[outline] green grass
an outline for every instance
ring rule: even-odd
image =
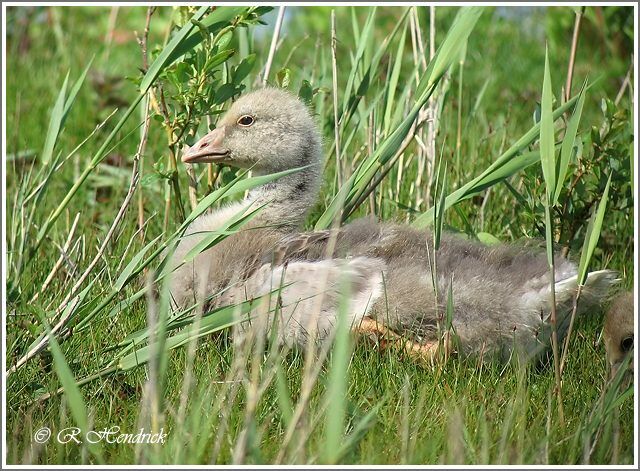
[[[234,355],[228,331],[214,332],[141,366],[83,381],[107,369],[124,337],[148,326],[149,298],[125,301],[142,289],[151,270],[141,271],[113,293],[134,256],[150,243],[146,259],[183,223],[166,179],[158,177],[153,164],[160,161],[167,170],[168,138],[159,121],[152,118],[138,191],[115,236],[81,288],[85,291],[72,323],[93,311],[93,317],[10,375],[7,382],[7,462],[40,464],[335,463],[353,464],[524,463],[528,464],[633,463],[634,393],[609,383],[603,345],[599,340],[601,312],[578,318],[563,375],[564,427],[550,396],[555,381],[553,365],[479,364],[475,358],[455,358],[431,368],[415,365],[397,351],[379,351],[341,336],[325,362],[306,362],[301,352]],[[545,238],[544,182],[540,161],[482,189],[443,212],[441,192],[454,193],[482,173],[532,128],[543,88],[546,40],[556,109],[566,74],[574,13],[570,7],[522,10],[520,19],[503,13],[519,10],[486,8],[470,33],[466,49],[445,51],[439,59],[454,65],[433,94],[443,100],[433,168],[414,139],[401,156],[394,153],[401,144],[394,134],[424,90],[416,81],[409,18],[415,13],[396,8],[336,8],[339,113],[350,117],[339,124],[341,167],[345,181],[355,170],[359,179],[350,202],[358,200],[370,180],[388,172],[350,217],[374,213],[380,218],[411,222],[433,207],[437,224],[485,240],[495,238],[507,242],[527,237]],[[25,6],[8,9],[7,76],[7,318],[7,368],[14,364],[55,319],[51,317],[96,254],[126,194],[132,160],[139,142],[141,115],[136,109],[107,147],[107,155],[80,185],[79,179],[128,107],[139,95],[133,81],[140,80],[141,53],[132,33],[144,30],[146,8],[120,7],[112,44],[106,44],[110,7],[38,7],[24,23]],[[591,214],[607,186],[609,198],[597,246],[591,253],[590,269],[613,268],[624,274],[624,287],[633,287],[632,111],[628,92],[613,104],[628,67],[630,7],[603,8],[606,28],[600,27],[594,7],[588,7],[576,58],[573,93],[588,79],[577,139],[582,145],[581,163],[570,162],[554,215],[555,243],[578,261]],[[289,88],[296,94],[306,79],[316,91],[310,101],[324,134],[326,162],[321,198],[304,226],[327,225],[333,216],[330,209],[339,189],[334,148],[330,7],[288,7],[292,20],[285,24],[268,81],[288,76]],[[34,432],[45,426],[56,432],[86,421],[92,431],[117,426],[125,433],[164,428],[168,441],[162,445],[100,444],[92,447],[49,441],[44,447],[34,442]],[[65,157],[117,108],[121,109],[57,170],[41,160],[53,109],[68,71],[70,89],[93,58],[90,70],[74,101],[51,155]],[[262,17],[268,24],[236,29],[229,45],[237,51],[228,62],[228,72],[252,52],[256,63],[242,83],[250,89],[266,61],[276,11]],[[159,54],[172,18],[181,12],[164,7],[155,12],[150,23],[149,50]],[[436,44],[444,43],[457,8],[436,8]],[[77,214],[79,221],[60,269],[34,301],[59,257]],[[420,7],[416,15],[428,56],[429,9]],[[48,229],[41,229],[75,183],[79,188]],[[137,232],[137,195],[142,192],[146,224],[142,236]],[[179,164],[176,176],[188,212],[187,174]],[[135,78],[110,85],[99,84],[95,74]],[[39,200],[21,201],[51,173]],[[535,136],[521,147],[522,155],[534,155],[539,149]],[[200,199],[206,194],[206,169],[198,169]],[[230,183],[236,173],[224,169],[215,188]],[[166,193],[172,197],[167,230],[163,231]],[[562,119],[555,122],[556,144],[565,134]],[[157,307],[161,327],[168,312],[161,299]],[[168,98],[171,116],[179,114],[179,101]],[[37,400],[65,385],[67,393]],[[435,173],[440,162],[446,170],[437,185]],[[220,84],[232,81],[218,65]],[[33,160],[16,156],[31,149]],[[173,90],[165,75],[160,78],[167,90]],[[426,125],[416,133],[425,141]],[[457,66],[464,53],[464,74]]]

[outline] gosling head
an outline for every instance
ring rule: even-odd
[[[618,296],[614,301],[606,314],[604,329],[603,333],[607,358],[611,368],[611,377],[615,375],[627,357],[633,355],[634,345],[634,317],[633,296],[633,292],[627,292]],[[628,368],[627,374],[632,374],[633,370],[633,360],[631,357]]]
[[[183,154],[182,159],[185,163],[194,163],[213,162],[239,168],[251,168],[255,174],[266,174],[320,163],[322,154],[320,136],[316,125],[306,106],[291,93],[278,88],[264,88],[245,95],[238,99],[218,122],[217,127],[199,140]]]

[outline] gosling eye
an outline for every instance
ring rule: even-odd
[[[634,340],[633,336],[629,336],[629,337],[624,338],[621,342],[620,346],[622,351],[626,353],[632,349],[634,344]]]
[[[254,116],[248,115],[243,115],[237,120],[237,124],[240,126],[244,127],[248,127],[254,124],[255,120]]]

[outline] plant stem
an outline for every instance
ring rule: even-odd
[[[139,40],[142,56],[142,65],[144,73],[146,74],[148,67],[148,46],[147,48],[151,17],[157,7],[148,7],[146,15],[145,26],[143,34]],[[138,200],[137,204],[138,216],[138,226],[141,230],[145,225],[144,210],[144,195],[142,189],[138,193]],[[144,156],[140,155],[140,178],[142,178],[144,167]],[[141,241],[144,241],[145,231],[140,230],[140,237]]]
[[[175,148],[176,143],[181,136],[175,137],[175,130],[169,118],[169,114],[164,97],[164,90],[159,86],[159,98],[160,109],[165,119],[165,127],[167,135],[169,151],[168,159],[169,179],[165,192],[165,211],[163,223],[163,228],[164,232],[168,232],[169,218],[171,207],[171,190],[172,188],[176,198],[176,202],[179,215],[181,221],[185,220],[185,213],[180,191],[177,167],[177,162]]]
[[[465,58],[463,54],[459,61],[458,93],[457,127],[456,150],[456,158],[455,163],[456,173],[459,173],[460,163],[460,158],[462,139],[461,141],[462,125],[462,91],[463,77]]]
[[[586,7],[581,7],[580,12],[576,12],[572,42],[570,55],[567,74],[567,78],[565,88],[565,102],[569,100],[571,96],[571,90],[577,47],[582,16]]]
[[[563,373],[566,360],[568,353],[568,349],[571,335],[573,330],[574,322],[577,312],[578,303],[581,293],[583,285],[579,285],[573,304],[569,327],[565,338],[563,344],[561,359],[560,364],[560,376]]]
[[[335,151],[336,161],[336,168],[338,184],[338,187],[341,188],[344,182],[342,173],[340,153],[340,135],[338,115],[338,93],[337,70],[336,45],[337,45],[336,33],[335,10],[332,10],[331,15],[331,40],[332,62],[332,74],[333,96],[334,120]]]
[[[267,81],[275,54],[279,35],[286,6],[280,6],[279,9],[278,14],[275,25],[271,43],[268,58],[265,67],[264,76],[263,74],[262,83],[263,87],[267,85]]]
[[[555,394],[558,406],[558,412],[561,425],[564,426],[565,423],[561,387],[561,375],[559,354],[558,347],[557,320],[557,314],[555,292],[555,265],[553,253],[553,223],[551,215],[551,208],[549,202],[545,205],[546,235],[547,252],[550,271],[550,290],[551,312],[550,322],[552,327],[552,344],[553,358],[555,377]]]
[[[431,193],[431,188],[433,184],[436,154],[435,147],[435,140],[437,132],[437,119],[436,115],[437,109],[437,97],[435,93],[429,98],[427,110],[428,118],[427,131],[425,145],[425,152],[427,167],[429,169],[427,189],[426,188],[425,202],[430,205]],[[429,56],[431,62],[435,54],[435,7],[430,5],[430,21]]]

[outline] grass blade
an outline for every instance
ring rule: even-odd
[[[44,146],[41,159],[43,164],[48,164],[51,159],[56,142],[60,132],[61,131],[65,105],[65,98],[69,77],[69,73],[67,73],[64,81],[52,110]]]
[[[344,276],[340,280],[342,287],[339,303],[335,342],[333,347],[329,377],[329,382],[326,394],[326,400],[329,405],[326,416],[325,445],[324,461],[331,464],[337,463],[339,456],[339,448],[344,439],[344,433],[347,397],[347,378],[351,347],[350,343],[349,316],[349,282]]]
[[[434,250],[438,250],[440,246],[441,237],[444,224],[444,219],[445,205],[444,203],[446,190],[447,168],[447,162],[445,165],[443,173],[441,175],[440,168],[443,156],[441,156],[438,166],[436,181],[436,188],[440,188],[440,195],[434,208],[435,212]]]
[[[146,254],[156,242],[162,238],[162,234],[154,239],[139,251],[132,259],[124,268],[114,284],[114,289],[119,291],[123,288],[126,283],[130,278]]]
[[[436,85],[454,61],[458,61],[463,48],[465,48],[469,36],[483,11],[483,7],[462,7],[458,12],[445,38],[438,48],[432,60],[427,67],[425,72],[426,80],[421,80],[417,90],[418,95],[426,90]]]
[[[78,93],[83,84],[87,74],[93,62],[94,58],[92,58],[87,65],[75,83],[70,92],[65,102],[62,119],[61,125],[64,125],[66,118],[74,103]]]
[[[65,392],[67,403],[70,409],[74,421],[85,435],[89,431],[89,423],[86,405],[75,378],[66,360],[54,335],[53,336],[45,315],[41,315],[41,321],[45,327],[49,340],[50,350],[52,354],[56,373]],[[99,448],[94,444],[89,441],[88,448],[101,464],[103,461]]]
[[[191,261],[202,252],[214,246],[229,236],[234,234],[243,226],[253,218],[265,205],[262,205],[247,213],[248,208],[244,208],[225,222],[218,230],[210,232],[187,253],[184,258],[184,262],[187,263]]]
[[[258,307],[262,302],[271,298],[273,291],[258,298],[252,299],[236,305],[228,306],[213,311],[202,316],[198,330],[194,332],[190,329],[183,329],[178,333],[167,338],[163,350],[169,351],[179,347],[193,340],[227,328],[242,320],[242,317]],[[151,344],[135,349],[134,351],[120,359],[118,363],[118,368],[125,371],[147,363],[154,349],[157,351],[157,345]]]

